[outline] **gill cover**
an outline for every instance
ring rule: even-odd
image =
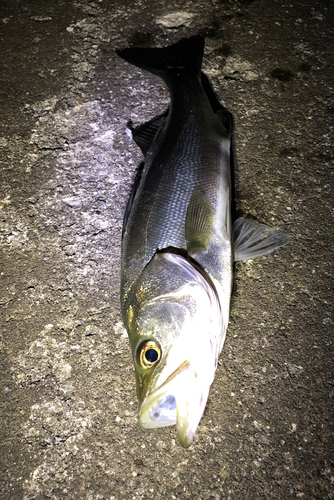
[[[139,419],[141,426],[145,428],[153,428],[167,426],[176,424],[179,442],[187,448],[193,441],[197,427],[204,411],[217,363],[222,327],[220,304],[213,284],[201,271],[183,256],[171,253],[157,253],[145,269],[137,286],[137,314],[135,320],[136,330],[135,363],[138,395],[140,404]]]

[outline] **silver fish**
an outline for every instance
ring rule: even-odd
[[[117,51],[118,55],[132,64],[160,76],[168,87],[171,97],[170,107],[165,113],[132,130],[133,136],[145,155],[145,159],[139,169],[125,214],[123,227],[121,305],[123,318],[132,347],[139,403],[139,420],[144,429],[176,425],[179,442],[185,447],[190,446],[204,411],[228,325],[233,273],[233,261],[251,258],[271,252],[289,241],[289,236],[252,220],[239,218],[232,227],[231,212],[231,196],[232,188],[230,162],[232,123],[231,115],[217,100],[207,79],[201,71],[205,40],[200,36],[195,36],[164,48],[130,48]]]

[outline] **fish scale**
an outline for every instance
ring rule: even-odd
[[[211,125],[213,120],[218,120],[212,111],[205,93],[200,84],[198,75],[192,74],[193,85],[196,89],[191,98],[183,99],[185,88],[189,88],[189,76],[186,74],[186,86],[181,76],[172,78],[169,84],[173,89],[172,94],[179,106],[173,105],[169,118],[169,122],[162,140],[162,145],[156,157],[151,159],[148,154],[150,165],[143,185],[139,187],[137,201],[128,224],[128,241],[141,241],[138,232],[138,227],[142,227],[142,232],[145,236],[144,247],[144,261],[137,261],[138,265],[130,279],[135,279],[143,266],[147,264],[157,250],[169,247],[186,248],[184,231],[187,208],[192,193],[196,188],[204,191],[214,204],[219,196],[224,196],[218,191],[219,185],[218,179],[220,154],[213,154],[218,149],[214,140],[212,146],[205,144],[205,130]],[[188,115],[200,101],[204,101],[205,106],[197,106],[196,115]],[[225,140],[225,131],[221,130],[221,137]],[[154,199],[148,209],[148,206],[153,195]],[[170,151],[170,144],[174,145]],[[162,163],[163,169],[159,170]]]

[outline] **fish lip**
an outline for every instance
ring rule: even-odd
[[[190,428],[188,423],[188,419],[182,418],[181,415],[179,417],[179,407],[177,407],[177,423],[176,423],[178,439],[180,444],[185,448],[189,448],[192,444],[194,440],[195,434],[196,429],[194,430]]]
[[[149,394],[144,397],[141,404],[139,414],[139,418],[140,422],[143,427],[148,428],[147,426],[142,424],[143,418],[142,420],[142,415],[144,411],[148,406],[152,406],[155,400],[159,400],[163,397],[172,392],[171,389],[174,384],[176,376],[185,371],[185,370],[189,370],[190,366],[189,360],[186,360],[180,364],[164,381]]]
[[[162,384],[155,389],[153,394],[159,391],[165,386],[175,379],[175,377],[186,370],[189,370],[190,366],[190,361],[187,359],[181,363],[176,370],[173,371],[166,379]]]
[[[191,365],[189,360],[185,360],[171,375],[149,395],[145,397],[141,405],[139,413],[139,422],[142,427],[147,429],[151,428],[174,425],[176,424],[176,428],[179,442],[184,448],[188,448],[192,444],[200,418],[198,420],[195,425],[191,426],[190,418],[191,410],[188,403],[187,397],[180,393],[180,382],[177,376],[181,374],[187,378],[193,375],[196,377],[196,374],[190,370]],[[162,400],[171,396],[176,400],[176,406],[175,419],[171,419],[168,423],[164,423],[160,425],[157,424],[151,414],[152,408]],[[200,409],[200,417],[203,415]]]

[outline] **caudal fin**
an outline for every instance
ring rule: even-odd
[[[171,69],[184,69],[195,70],[200,72],[204,50],[204,40],[202,36],[197,35],[189,38],[185,38],[170,46],[161,48],[129,48],[121,50],[116,50],[117,54],[128,62],[140,68],[161,76]]]

